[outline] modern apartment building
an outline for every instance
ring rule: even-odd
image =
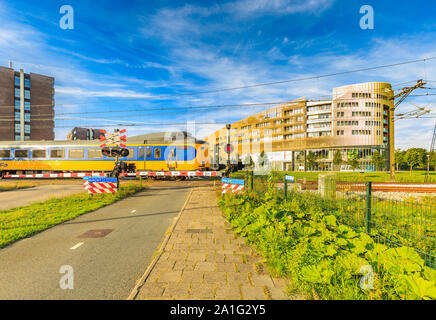
[[[0,67],[0,141],[49,140],[54,140],[54,79],[55,78],[33,73],[26,74],[23,70],[16,71],[11,67]]]
[[[67,135],[67,140],[90,140],[99,139],[101,135],[105,135],[100,132],[100,129],[87,128],[81,127],[74,127]]]
[[[344,86],[333,89],[331,100],[317,101],[310,101],[303,97],[268,109],[231,124],[230,135],[230,141],[233,146],[233,150],[230,157],[233,164],[239,159],[245,162],[250,156],[255,164],[263,151],[274,168],[278,170],[351,170],[348,160],[357,158],[360,170],[374,171],[373,154],[377,149],[385,159],[385,165],[388,169],[389,159],[389,144],[390,134],[393,129],[390,114],[393,104],[393,92],[390,84],[381,82],[372,82]],[[206,138],[213,163],[225,164],[227,160],[227,155],[224,150],[228,140],[228,132],[227,128],[223,128]],[[340,152],[342,164],[334,166],[333,159],[336,152]],[[309,156],[312,160],[310,167],[307,160]]]

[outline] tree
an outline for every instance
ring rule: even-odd
[[[333,162],[333,164],[334,166],[339,167],[343,162],[342,155],[340,151],[338,150],[337,149],[334,155]]]
[[[375,166],[377,171],[379,171],[383,168],[385,160],[383,156],[380,154],[379,150],[375,150],[372,156],[372,162]]]
[[[347,165],[350,165],[353,170],[357,169],[359,167],[358,154],[356,150],[352,150],[354,151],[349,151],[348,156],[348,160],[346,162]]]
[[[405,155],[405,162],[409,165],[410,171],[410,173],[412,173],[413,167],[423,165],[425,164],[425,160],[423,158],[422,152],[418,149],[423,149],[421,148],[410,148],[412,149],[408,149]]]
[[[269,164],[268,157],[266,156],[264,151],[262,149],[262,153],[261,151],[258,161],[259,166],[262,167],[267,166]]]
[[[402,151],[401,149],[397,149],[396,151],[395,149],[395,160],[397,171],[401,169],[402,168],[404,168],[407,164],[405,161],[405,155],[406,151]]]
[[[317,158],[314,152],[310,151],[309,151],[306,157],[306,164],[309,169],[313,170],[314,166],[315,168],[317,164]]]

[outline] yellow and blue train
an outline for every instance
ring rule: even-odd
[[[99,141],[74,140],[76,141],[22,141],[0,142],[0,176],[6,173],[16,173],[23,174],[73,172],[90,172],[94,171],[109,172],[114,169],[115,158],[110,156],[104,156],[101,151]],[[125,162],[131,171],[185,171],[210,170],[207,142],[197,140],[190,143],[149,143],[125,142],[130,154],[126,157],[120,157],[119,160]]]

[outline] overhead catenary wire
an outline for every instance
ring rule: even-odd
[[[161,95],[142,97],[123,99],[116,99],[99,101],[89,102],[83,102],[69,103],[57,104],[57,106],[74,106],[86,104],[95,104],[124,101],[147,100],[170,98],[180,96],[190,96],[222,92],[239,90],[280,84],[312,80],[342,75],[367,71],[393,67],[421,62],[431,60],[435,60],[436,56],[430,57],[421,59],[405,61],[396,63],[364,68],[332,73],[299,78],[276,81],[256,84],[234,87],[210,90],[202,91]],[[39,105],[34,105],[41,107],[46,106],[50,107],[53,104],[43,104]],[[15,107],[13,106],[0,106],[0,107]]]

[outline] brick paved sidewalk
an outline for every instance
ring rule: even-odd
[[[233,234],[229,224],[222,215],[216,203],[216,195],[213,187],[201,187],[193,190],[179,219],[161,255],[146,279],[145,283],[139,288],[136,299],[219,299],[223,300],[232,299],[288,299],[285,291],[287,281],[268,276],[255,251],[245,244],[243,239]]]

